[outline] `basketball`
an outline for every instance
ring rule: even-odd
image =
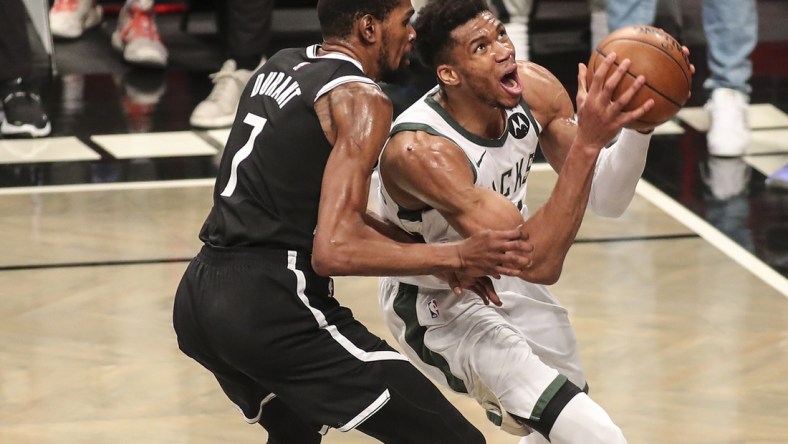
[[[615,52],[617,56],[615,65],[628,58],[632,62],[626,76],[622,79],[613,95],[614,100],[627,89],[639,75],[645,75],[646,82],[636,94],[624,110],[631,110],[637,108],[651,98],[655,103],[651,110],[638,120],[627,125],[628,128],[642,130],[655,127],[673,117],[687,101],[692,81],[692,74],[689,61],[682,51],[682,44],[669,34],[658,28],[642,25],[637,25],[619,29],[608,35],[592,53],[589,61],[586,81],[589,88],[595,71],[609,53]],[[614,67],[610,68],[608,76],[613,72]]]

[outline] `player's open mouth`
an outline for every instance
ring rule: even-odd
[[[500,83],[505,92],[513,96],[519,96],[522,94],[523,88],[520,81],[517,70],[515,65],[512,70],[504,75],[501,80]]]

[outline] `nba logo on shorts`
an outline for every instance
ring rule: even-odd
[[[439,311],[436,300],[434,299],[433,299],[429,301],[428,306],[429,311],[431,316],[431,318],[436,319],[439,315]]]

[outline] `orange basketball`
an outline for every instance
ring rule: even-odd
[[[646,82],[625,109],[629,110],[637,108],[650,98],[654,99],[655,103],[652,109],[640,119],[627,126],[633,129],[644,129],[654,127],[665,122],[674,116],[687,101],[692,81],[692,74],[689,61],[682,51],[682,45],[673,37],[661,29],[643,25],[637,25],[619,29],[608,35],[592,53],[589,61],[586,81],[589,88],[595,71],[605,57],[611,52],[615,52],[617,56],[616,64],[627,58],[632,61],[627,75],[622,79],[613,95],[614,100],[632,84],[638,75],[645,75]],[[612,66],[607,75],[613,72]]]

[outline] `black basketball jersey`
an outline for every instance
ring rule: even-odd
[[[333,88],[348,82],[375,83],[364,75],[360,63],[344,54],[317,55],[318,45],[306,48],[282,50],[269,59],[252,77],[242,93],[235,120],[223,154],[214,191],[214,205],[200,233],[200,239],[211,245],[221,247],[262,247],[295,250],[311,253],[318,212],[321,186],[325,166],[332,147],[325,136],[314,108],[315,101]]]

